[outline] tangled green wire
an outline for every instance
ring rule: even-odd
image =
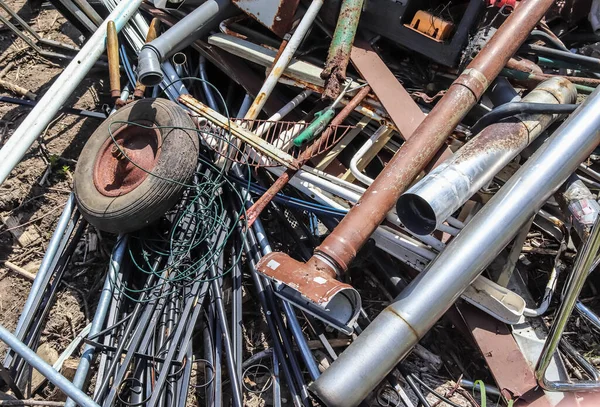
[[[121,154],[133,165],[151,176],[184,187],[183,197],[179,204],[166,216],[172,220],[168,234],[155,227],[153,233],[148,229],[130,237],[128,245],[128,253],[134,268],[146,277],[146,283],[141,287],[135,287],[135,279],[114,279],[112,282],[116,292],[135,302],[146,302],[169,296],[197,282],[207,282],[228,274],[241,259],[242,250],[224,267],[219,264],[229,241],[236,230],[238,219],[245,219],[245,205],[250,189],[250,167],[245,159],[241,165],[247,170],[247,187],[241,193],[227,176],[227,164],[217,167],[211,159],[199,155],[197,169],[189,183],[167,178],[142,167],[130,159],[114,137],[113,126],[136,126],[146,129],[157,129],[163,131],[178,129],[197,133],[203,143],[210,146],[209,140],[217,141],[216,153],[226,158],[236,153],[246,156],[234,140],[229,128],[225,131],[202,130],[195,127],[157,126],[147,126],[129,121],[115,120],[109,124],[109,134],[114,144]],[[234,210],[232,219],[227,216],[228,207],[230,199],[238,200],[238,210]],[[222,95],[214,85],[207,83],[216,91],[225,109],[226,117],[230,116]],[[208,273],[209,268],[216,266],[219,273],[211,278]],[[221,152],[225,145],[226,153]],[[201,81],[199,78],[187,78]]]

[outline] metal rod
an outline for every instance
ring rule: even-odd
[[[346,71],[350,56],[351,51],[363,6],[363,0],[343,0],[334,32],[325,66],[321,74],[321,78],[326,80],[324,96],[333,99],[339,95],[340,91],[341,85],[346,79]]]
[[[102,329],[111,301],[117,274],[119,273],[127,245],[127,236],[120,236],[111,256],[105,282],[100,297],[89,335],[90,337],[98,334]],[[87,379],[88,374],[95,351],[95,347],[88,344],[84,347],[80,361],[73,379],[73,385],[81,390]],[[67,407],[75,407],[75,401],[69,397],[64,405]]]
[[[600,391],[600,382],[592,380],[574,382],[558,381],[549,381],[544,374],[552,361],[553,356],[559,345],[566,325],[576,304],[580,292],[587,278],[592,265],[600,247],[600,217],[597,217],[589,238],[584,242],[569,278],[565,291],[565,295],[545,342],[535,370],[535,376],[540,386],[547,391]],[[595,91],[590,98],[597,97],[600,91]]]
[[[28,363],[68,396],[75,400],[81,407],[100,407],[95,402],[82,391],[76,387],[67,379],[54,369],[32,350],[24,344],[4,327],[0,325],[0,339],[4,342]]]
[[[397,364],[458,298],[467,287],[512,239],[521,228],[589,155],[600,142],[600,89],[592,94],[581,107],[566,120],[562,125],[515,174],[504,186],[473,218],[461,232],[429,266],[426,272],[421,274],[383,311],[321,376],[309,388],[326,406],[353,406],[358,404]],[[370,372],[366,376],[359,372]]]
[[[119,49],[119,45],[118,36],[115,23],[112,21],[107,22],[107,49],[109,68],[109,74],[111,93],[111,98],[119,98],[121,93],[120,74]]]

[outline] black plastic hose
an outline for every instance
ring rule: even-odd
[[[587,69],[593,72],[600,72],[600,59],[563,50],[560,50],[543,46],[530,44],[525,44],[520,48],[519,52],[525,52],[539,56],[549,57],[558,60],[572,63],[584,69]]]
[[[480,132],[486,127],[503,119],[522,113],[555,114],[562,114],[571,113],[580,105],[576,104],[559,104],[533,103],[514,102],[501,105],[491,111],[483,116],[470,128],[473,135],[477,134]]]

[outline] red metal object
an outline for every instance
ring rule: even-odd
[[[115,197],[124,195],[132,191],[140,185],[154,168],[157,161],[160,156],[162,139],[160,132],[157,128],[149,129],[133,125],[125,125],[113,134],[114,139],[109,137],[99,150],[94,166],[93,181],[96,188],[102,195],[109,197]],[[138,123],[145,126],[152,126],[152,122]]]
[[[487,0],[488,6],[497,7],[501,7],[505,6],[510,7],[514,9],[515,8],[517,4],[517,0]]]

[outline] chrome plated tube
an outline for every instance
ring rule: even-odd
[[[74,386],[70,381],[54,369],[32,350],[29,348],[5,328],[0,325],[0,340],[7,344],[7,346],[19,355],[28,363],[68,396],[74,399],[79,406],[86,407],[100,407],[93,400],[82,391]]]
[[[589,238],[586,241],[580,251],[567,284],[564,297],[556,317],[546,340],[536,367],[535,373],[536,379],[541,387],[548,391],[557,391],[561,392],[574,391],[600,391],[600,382],[593,380],[589,380],[573,382],[567,381],[550,381],[546,379],[545,374],[561,341],[562,335],[573,310],[577,302],[580,293],[587,278],[595,257],[600,247],[600,217],[597,217]],[[595,90],[594,95],[599,93]]]
[[[538,210],[600,142],[600,87],[559,128],[515,174],[495,196],[477,213],[456,238],[449,243],[444,251],[393,301],[309,388],[326,406],[357,406],[432,327],[468,286],[511,240],[519,230]]]
[[[106,49],[107,23],[111,20],[115,22],[117,31],[119,32],[139,7],[143,0],[130,0],[121,2],[110,14],[64,70],[2,148],[0,152],[0,184],[4,182],[12,170],[20,161],[30,147],[49,124],[56,114]]]
[[[213,22],[216,26],[221,21],[231,2],[230,0],[208,0],[186,16],[161,35],[151,42],[144,45],[141,50],[138,56],[138,78],[141,83],[147,86],[156,86],[163,80],[163,73],[161,69],[161,62],[193,42],[201,35],[203,29]]]
[[[401,196],[396,207],[399,218],[408,229],[420,235],[428,234],[439,228],[442,223],[458,209],[481,188],[485,185],[521,151],[541,134],[560,115],[540,114],[520,114],[513,120],[497,123],[489,126],[466,144],[451,157],[432,171]],[[523,99],[522,103],[551,103],[555,104],[574,103],[577,93],[574,85],[564,78],[557,77],[543,82]]]
[[[112,298],[116,277],[119,272],[127,244],[127,236],[122,235],[115,246],[112,253],[106,278],[98,304],[89,335],[90,337],[94,337],[102,330]],[[95,346],[89,344],[84,347],[80,361],[73,379],[73,384],[76,388],[81,389],[86,381],[93,357],[96,350]],[[68,398],[64,407],[75,407],[75,400]]]

